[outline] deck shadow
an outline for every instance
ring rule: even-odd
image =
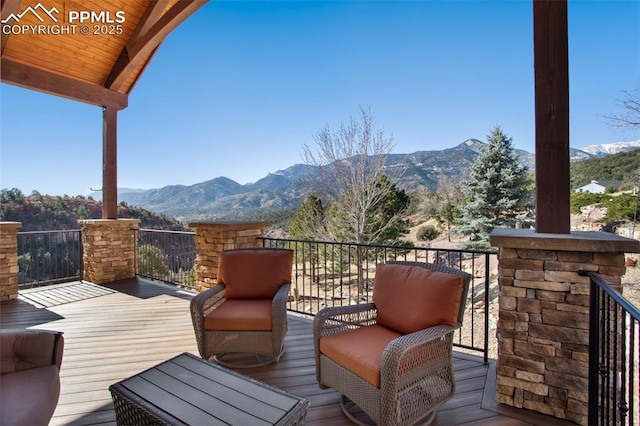
[[[3,301],[0,306],[0,324],[2,329],[9,328],[28,328],[59,320],[65,318],[45,308],[35,306],[27,301],[18,299]],[[6,326],[10,323],[10,327]]]
[[[101,284],[99,286],[106,288],[125,294],[141,299],[147,299],[159,296],[165,295],[191,301],[195,293],[189,290],[180,288],[166,283],[136,277],[136,278],[127,279]]]

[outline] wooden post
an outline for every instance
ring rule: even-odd
[[[117,211],[117,108],[110,106],[103,106],[103,113],[103,196],[102,219],[117,219],[118,216]]]
[[[536,161],[536,232],[570,234],[570,167],[569,144],[569,97],[568,50],[567,0],[533,0],[534,35],[535,101]]]

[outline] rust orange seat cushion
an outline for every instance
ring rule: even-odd
[[[225,301],[206,316],[204,320],[204,326],[206,330],[227,330],[250,331],[270,331],[272,328],[272,300],[268,299],[246,300],[236,300],[232,299]]]
[[[378,264],[376,270],[373,297],[377,310],[377,323],[406,334],[440,324],[453,325],[457,324],[463,286],[463,279],[455,275],[433,271],[415,266],[391,264]]]
[[[291,282],[293,251],[285,249],[235,249],[221,252],[217,276],[218,283],[225,285],[225,297],[229,299],[262,299],[273,298],[281,285]]]
[[[396,338],[403,335],[382,326],[376,324],[320,338],[319,344],[320,352],[328,357],[338,364],[354,373],[376,387],[380,387],[380,371],[383,352],[389,343]]]

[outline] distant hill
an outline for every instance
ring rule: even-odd
[[[189,221],[230,219],[265,220],[280,224],[289,221],[300,203],[309,194],[304,182],[304,177],[314,173],[314,166],[297,164],[282,170],[271,173],[256,182],[243,185],[225,177],[219,177],[192,185],[171,185],[156,189],[142,189],[118,188],[119,218],[137,217],[142,220],[141,226],[162,229],[178,229]],[[400,170],[399,186],[409,192],[437,189],[440,177],[449,177],[452,182],[468,179],[471,167],[486,144],[476,139],[469,139],[454,147],[442,150],[419,151],[409,154],[392,154],[388,156],[386,166],[390,174]],[[20,201],[6,198],[16,190],[2,190],[2,209],[0,213],[2,220],[16,220],[25,223],[42,223],[38,229],[65,229],[77,227],[77,219],[86,217],[101,218],[101,204],[93,199],[101,200],[102,192],[94,192],[90,197],[28,196],[13,193]],[[640,141],[588,146],[582,149],[570,148],[572,187],[576,188],[595,180],[618,180],[629,183],[630,173],[638,167],[638,160]],[[521,163],[533,171],[535,164],[534,154],[522,150],[516,150]],[[621,151],[629,152],[614,155],[608,154]],[[68,215],[62,215],[61,211],[70,211]]]
[[[593,180],[611,180],[623,182],[621,189],[631,189],[633,185],[633,179],[636,172],[640,167],[640,149],[636,149],[631,151],[626,151],[600,158],[594,158],[578,162],[572,163],[571,168],[571,186],[573,190],[589,183]]]
[[[37,194],[26,196],[20,191],[15,189],[2,189],[0,193],[0,220],[22,222],[21,231],[67,230],[80,228],[79,219],[98,219],[102,217],[102,204],[92,198],[61,196],[54,196]],[[167,230],[176,230],[185,231],[189,229],[176,220],[163,214],[157,214],[140,207],[131,206],[121,203],[118,207],[118,218],[132,218],[141,220],[140,227]]]
[[[313,166],[297,164],[286,169],[271,173],[256,182],[242,185],[225,177],[220,177],[190,186],[173,185],[141,192],[122,192],[118,198],[130,204],[142,206],[150,210],[164,213],[178,218],[183,221],[248,217],[259,215],[269,211],[296,208],[309,192],[304,183],[304,177],[315,172]],[[398,182],[399,186],[411,193],[423,189],[436,189],[441,176],[450,176],[454,182],[468,178],[471,166],[486,144],[476,139],[470,139],[450,149],[415,152],[411,154],[392,154],[388,156],[386,166],[390,173],[400,170],[402,172]],[[533,154],[517,149],[521,162],[531,169],[534,164]]]
[[[640,140],[635,141],[627,142],[617,142],[613,143],[596,145],[592,145],[585,147],[581,148],[581,151],[585,152],[595,157],[602,157],[611,155],[616,154],[622,152],[627,152],[635,150],[640,148]]]
[[[308,195],[308,189],[304,184],[303,179],[306,175],[315,173],[313,166],[297,164],[286,169],[271,173],[256,182],[243,185],[225,177],[220,177],[204,182],[188,186],[182,185],[173,185],[145,191],[120,192],[119,199],[131,204],[176,217],[183,221],[198,220],[215,220],[244,217],[258,217],[269,211],[293,209]],[[437,189],[440,177],[448,177],[454,182],[468,179],[471,167],[486,144],[476,139],[469,139],[454,147],[442,150],[419,151],[409,154],[392,154],[388,156],[386,165],[390,175],[394,175],[397,170],[402,172],[398,180],[399,186],[409,192],[414,192],[426,189],[433,190]],[[582,149],[570,148],[570,158],[572,162],[579,162],[622,150],[634,149],[638,141],[611,144],[595,145]],[[535,164],[535,155],[521,149],[516,151],[521,163],[533,171]],[[605,177],[593,177],[588,180],[599,178]]]

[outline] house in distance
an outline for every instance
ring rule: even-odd
[[[593,180],[588,184],[583,186],[576,189],[576,192],[597,193],[605,193],[608,187],[614,187],[617,191],[622,184],[620,181],[606,180],[597,181]]]

